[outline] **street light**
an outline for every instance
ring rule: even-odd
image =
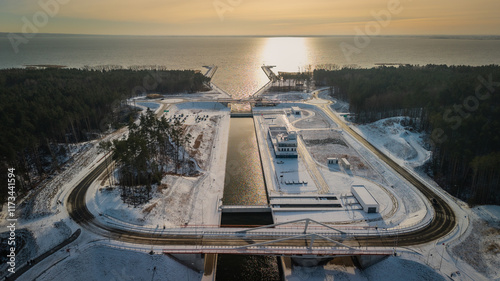
[[[445,243],[442,243],[443,248],[441,258],[439,270],[441,270],[441,267],[443,259],[445,246]]]

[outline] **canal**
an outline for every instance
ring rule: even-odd
[[[227,160],[224,186],[223,205],[267,205],[267,200],[264,180],[256,137],[253,118],[231,118],[230,127]]]
[[[267,205],[268,201],[266,196],[265,185],[256,136],[253,118],[231,118],[228,145],[223,201],[223,205]],[[217,255],[216,281],[235,280],[244,281],[263,280],[281,280],[281,275],[278,258],[273,256],[224,255]],[[221,219],[221,226],[229,227],[233,226],[255,226],[273,224],[272,213],[223,213]]]

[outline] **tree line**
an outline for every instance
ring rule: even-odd
[[[396,116],[409,116],[415,129],[426,132],[428,137],[427,142],[432,151],[432,161],[425,169],[446,190],[472,204],[500,204],[500,97],[499,93],[500,79],[500,66],[494,65],[473,67],[467,66],[430,65],[422,66],[403,65],[398,67],[381,67],[369,69],[339,68],[327,69],[318,69],[314,71],[314,80],[317,86],[328,86],[332,96],[349,103],[356,122],[365,123]]]
[[[90,140],[111,127],[118,127],[134,118],[134,111],[119,101],[134,96],[153,92],[162,94],[198,92],[206,89],[205,83],[210,80],[198,72],[187,70],[172,71],[158,70],[133,70],[121,69],[106,71],[71,69],[5,69],[0,71],[0,167],[4,168],[13,167],[17,169],[18,185],[18,192],[23,193],[36,185],[39,180],[60,167],[60,160],[68,153],[68,144]],[[0,201],[4,202],[7,193],[6,186],[2,185]],[[0,173],[0,178],[4,179],[6,173]]]
[[[304,86],[309,85],[312,78],[312,71],[307,72],[279,72],[277,79],[274,83],[270,90],[271,91],[281,92],[296,91],[300,91],[304,90]]]

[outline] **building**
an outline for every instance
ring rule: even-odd
[[[352,185],[351,187],[351,191],[354,196],[360,204],[365,212],[368,213],[378,213],[379,211],[379,204],[371,194],[366,188],[364,185]]]
[[[341,166],[343,166],[346,170],[351,168],[351,165],[346,158],[341,158]]]
[[[292,112],[292,114],[296,115],[300,115],[301,113],[301,112],[300,108],[296,106],[292,106],[291,108]]]
[[[286,127],[278,126],[269,126],[269,135],[272,141],[274,149],[275,154],[277,158],[298,158],[297,147],[297,136],[296,132],[292,131],[289,132]]]
[[[338,158],[327,158],[327,162],[329,165],[332,164],[338,164]]]

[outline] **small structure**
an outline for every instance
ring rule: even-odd
[[[297,136],[296,132],[292,131],[288,132],[287,127],[277,126],[269,126],[269,135],[272,141],[274,149],[275,154],[277,158],[298,158],[297,147]]]
[[[327,162],[329,165],[332,164],[338,164],[338,158],[327,158]]]
[[[378,213],[379,211],[379,204],[371,194],[366,188],[364,185],[352,185],[351,187],[351,191],[354,196],[360,204],[365,212],[368,213]]]
[[[291,109],[293,114],[296,115],[300,115],[301,113],[301,112],[300,108],[296,106],[292,106]]]
[[[350,169],[351,167],[351,165],[346,158],[341,158],[341,166],[345,167],[343,168],[346,169]]]

